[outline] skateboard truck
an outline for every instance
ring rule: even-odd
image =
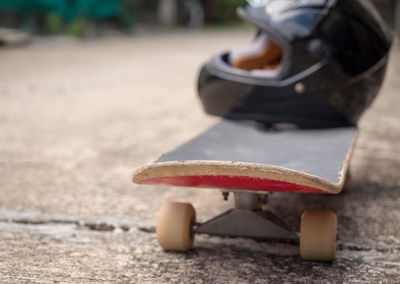
[[[271,212],[258,210],[260,200],[258,200],[264,196],[256,194],[243,192],[235,192],[235,208],[229,210],[202,224],[198,223],[195,224],[192,230],[193,233],[239,237],[257,238],[279,240],[298,240],[298,232],[286,224]],[[224,198],[228,192],[224,191]]]
[[[336,215],[330,211],[306,211],[303,213],[299,232],[287,225],[274,214],[268,211],[258,210],[260,198],[263,199],[262,195],[254,193],[242,192],[234,192],[235,200],[235,208],[227,211],[211,219],[204,223],[196,223],[195,211],[192,205],[187,203],[167,202],[162,205],[158,214],[156,231],[158,242],[163,249],[177,251],[186,251],[191,249],[195,234],[206,234],[224,236],[257,238],[273,240],[294,242],[299,240],[301,257],[306,260],[331,261],[335,258],[336,242],[336,230],[337,224]],[[223,192],[224,197],[228,195]]]

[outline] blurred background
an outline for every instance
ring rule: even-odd
[[[113,33],[131,34],[143,30],[166,29],[177,28],[200,29],[204,27],[212,27],[224,25],[245,25],[236,17],[236,8],[244,1],[240,0],[78,0],[0,0],[0,44],[7,45],[26,43],[32,35],[66,35],[84,38],[98,37]],[[400,14],[400,4],[395,0],[373,0],[375,4],[389,25],[393,28],[400,25],[398,20],[396,23],[396,14]]]

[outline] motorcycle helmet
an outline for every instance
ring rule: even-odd
[[[367,0],[248,0],[244,5],[238,8],[238,15],[257,28],[257,33],[253,42],[247,47],[219,53],[203,66],[200,72],[198,82],[198,94],[207,113],[233,119],[249,119],[268,123],[287,122],[304,126],[330,127],[334,126],[355,125],[362,114],[370,105],[376,96],[383,82],[392,40],[391,36],[377,12]]]

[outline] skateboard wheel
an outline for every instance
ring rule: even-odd
[[[301,217],[300,232],[300,253],[302,258],[306,260],[321,261],[330,261],[334,260],[336,251],[336,242],[337,220],[336,215],[331,211],[305,211]]]
[[[192,205],[187,203],[165,202],[161,207],[158,213],[156,232],[158,242],[161,247],[166,250],[181,251],[191,250],[194,238],[194,235],[191,231],[192,226],[195,222],[195,211]]]

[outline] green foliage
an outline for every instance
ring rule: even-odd
[[[45,15],[44,22],[44,32],[47,34],[57,34],[62,33],[62,32],[64,28],[64,21],[62,17],[59,14],[55,13],[49,13]]]
[[[69,24],[66,28],[65,33],[74,36],[82,37],[84,34],[85,29],[85,25],[86,21],[84,17],[79,17],[70,22]]]
[[[30,20],[33,16],[43,20],[42,32],[49,34],[60,34],[64,33],[77,36],[83,36],[85,29],[85,25],[87,21],[114,20],[126,29],[132,29],[135,23],[131,14],[124,12],[124,0],[0,0],[0,13],[16,13],[22,16],[22,21],[20,27],[29,30],[31,25]]]
[[[237,20],[236,10],[239,6],[243,4],[244,0],[216,0],[213,5],[214,11],[214,17],[217,22],[221,22],[228,21]]]
[[[86,22],[84,17],[79,17],[74,19],[70,21],[66,21],[63,17],[56,13],[47,13],[44,17],[43,33],[48,34],[66,34],[76,36],[83,36],[84,33],[85,23]]]

